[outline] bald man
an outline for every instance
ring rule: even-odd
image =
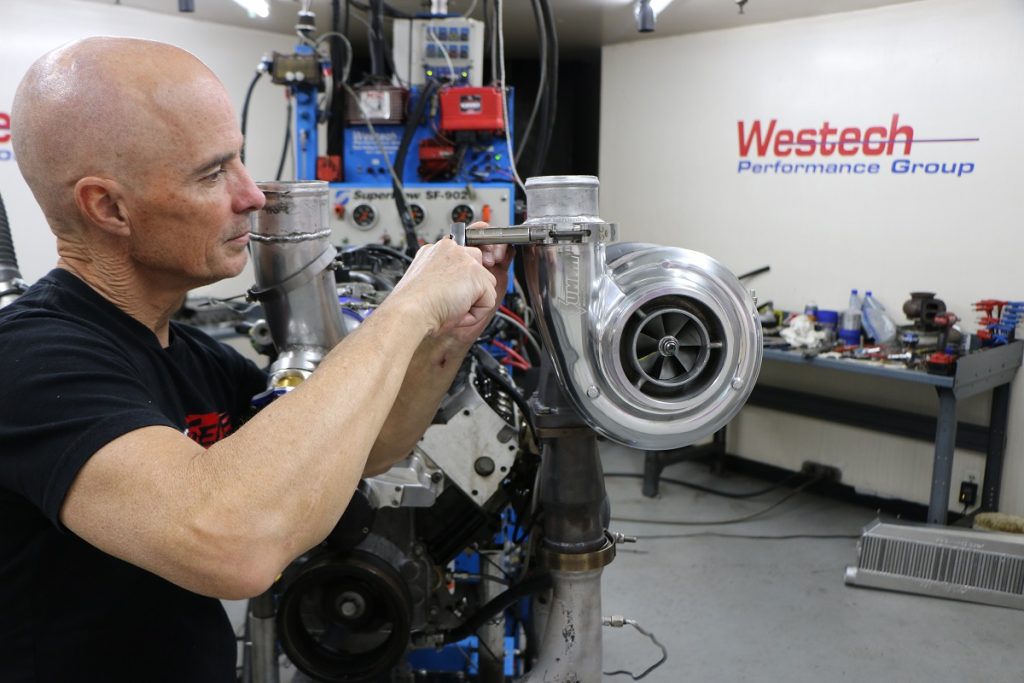
[[[265,377],[253,364],[199,332],[169,321],[190,289],[239,274],[245,264],[250,216],[265,201],[238,156],[243,141],[228,96],[218,79],[192,55],[169,45],[121,38],[92,38],[50,52],[32,66],[17,89],[11,118],[17,161],[56,238],[58,265],[0,316],[0,681],[232,681],[235,674],[235,639],[218,598],[239,599],[264,592],[291,560],[323,540],[342,514],[360,478],[406,456],[427,425],[469,347],[492,315],[504,286],[508,255],[501,246],[484,252],[445,241],[421,250],[398,287],[362,326],[328,354],[312,378],[243,424],[250,396],[265,388]],[[189,416],[213,416],[228,435],[206,449],[186,436]]]

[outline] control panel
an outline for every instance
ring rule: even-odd
[[[406,185],[404,189],[409,209],[415,223],[417,235],[421,242],[430,243],[447,235],[453,222],[472,223],[476,221],[484,221],[497,225],[510,225],[514,224],[513,185],[489,183],[485,187],[462,184],[424,183]],[[334,216],[332,223],[332,242],[337,246],[377,243],[404,249],[405,237],[390,186],[373,186],[343,183],[331,183],[331,199]]]
[[[393,53],[396,75],[400,82],[415,86],[425,84],[428,76],[459,85],[483,86],[483,57],[484,23],[477,20],[458,17],[436,19],[395,19],[393,30]]]

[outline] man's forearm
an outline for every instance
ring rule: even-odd
[[[427,338],[420,344],[411,361],[398,396],[368,457],[365,475],[369,476],[386,471],[392,464],[408,455],[430,424],[442,399],[452,383],[470,346],[451,337],[439,338]]]

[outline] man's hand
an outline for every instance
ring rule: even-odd
[[[500,305],[507,289],[508,275],[509,268],[515,251],[510,245],[500,244],[496,245],[485,245],[480,248],[482,265],[488,270],[495,280],[494,290],[495,298],[493,304],[487,312],[478,319],[470,324],[457,326],[451,329],[449,333],[455,340],[464,345],[469,345],[475,341],[489,322]],[[474,228],[488,228],[489,224],[482,222],[477,222],[467,227]]]
[[[496,308],[496,278],[484,264],[484,256],[480,249],[460,246],[450,239],[443,239],[434,244],[422,246],[393,293],[391,297],[407,299],[416,310],[424,315],[429,335],[437,337],[463,329],[482,328]],[[489,260],[493,269],[493,255]]]

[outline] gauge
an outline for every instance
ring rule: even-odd
[[[473,220],[475,215],[473,209],[468,205],[464,204],[460,204],[453,208],[451,214],[452,222],[470,224]]]
[[[369,230],[376,222],[378,217],[377,212],[374,207],[368,204],[359,204],[351,212],[352,219],[355,227],[361,230]]]
[[[421,205],[413,203],[414,204],[409,205],[409,210],[415,226],[419,226],[425,221],[425,211]]]

